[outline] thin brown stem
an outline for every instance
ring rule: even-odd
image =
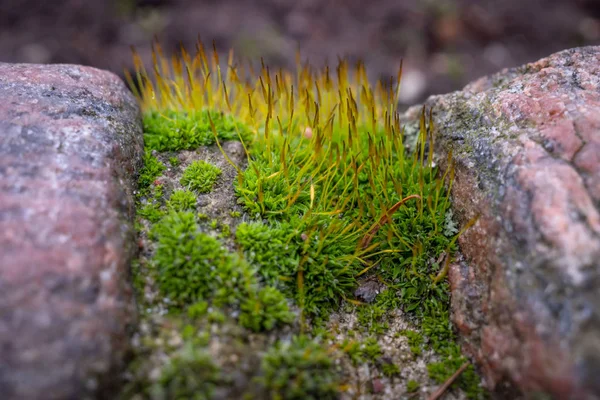
[[[471,363],[467,361],[449,378],[448,378],[444,384],[440,387],[430,396],[428,400],[437,400],[441,398],[441,397],[454,382],[466,369]]]

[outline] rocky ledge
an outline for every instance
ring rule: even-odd
[[[557,399],[597,399],[600,394],[600,269],[600,46],[567,50],[530,64],[475,81],[459,92],[429,98],[424,105],[432,109],[437,135],[436,147],[442,170],[448,169],[447,154],[453,153],[455,177],[452,192],[455,213],[462,225],[479,214],[479,222],[459,239],[462,254],[451,267],[449,276],[452,288],[452,318],[462,338],[463,349],[477,361],[491,388],[503,381],[510,381],[528,395],[543,393]],[[408,110],[403,117],[409,131],[418,121],[421,105]]]
[[[142,130],[137,102],[114,74],[91,68],[67,65],[16,65],[0,63],[0,258],[0,392],[3,399],[46,399],[89,398],[108,394],[128,348],[128,332],[134,320],[135,310],[128,277],[134,234],[131,222],[134,214],[133,189],[135,173],[141,163],[143,148]]]

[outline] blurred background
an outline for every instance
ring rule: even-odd
[[[400,103],[407,105],[422,101],[427,95],[457,90],[475,78],[540,58],[562,49],[600,43],[600,0],[197,0],[0,0],[0,62],[77,63],[111,70],[122,76],[124,68],[132,68],[130,45],[134,47],[149,61],[151,39],[157,35],[166,53],[172,54],[181,42],[191,51],[199,33],[208,47],[214,38],[219,49],[226,52],[231,46],[239,57],[257,60],[261,56],[272,66],[293,67],[296,48],[300,47],[303,57],[318,66],[326,61],[334,64],[339,56],[346,56],[352,61],[363,58],[373,79],[394,75],[402,58],[405,66]]]

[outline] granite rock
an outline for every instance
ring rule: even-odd
[[[452,151],[456,176],[451,190],[454,212],[462,226],[479,214],[479,221],[459,239],[461,254],[452,265],[449,276],[452,292],[452,319],[461,337],[463,348],[478,364],[490,388],[509,382],[528,396],[545,394],[557,399],[600,399],[600,228],[600,47],[587,47],[563,51],[533,63],[475,81],[461,91],[429,98],[424,105],[432,110],[436,136],[435,148],[442,171],[448,169],[447,154]],[[422,106],[410,108],[402,117],[409,133],[416,128]]]
[[[140,114],[136,101],[119,78],[110,73],[92,68],[70,65],[0,64],[0,387],[1,399],[81,399],[109,396],[128,350],[128,337],[135,319],[135,309],[129,277],[129,265],[134,252],[133,231],[135,173],[142,163],[143,141]]]

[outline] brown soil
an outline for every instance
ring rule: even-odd
[[[174,51],[180,41],[190,49],[199,33],[207,43],[214,39],[221,50],[233,47],[240,56],[255,59],[262,56],[272,65],[293,66],[295,50],[299,44],[305,57],[317,64],[327,60],[334,63],[338,55],[346,55],[352,60],[360,58],[365,60],[374,79],[394,74],[400,59],[406,60],[401,103],[412,104],[432,93],[442,93],[460,88],[473,79],[507,67],[535,60],[564,48],[600,43],[600,1],[596,0],[396,0],[211,0],[204,1],[182,0],[1,0],[0,5],[0,62],[75,63],[95,66],[121,73],[124,67],[131,67],[130,45],[134,45],[147,59],[153,35],[157,35],[169,53]]]

